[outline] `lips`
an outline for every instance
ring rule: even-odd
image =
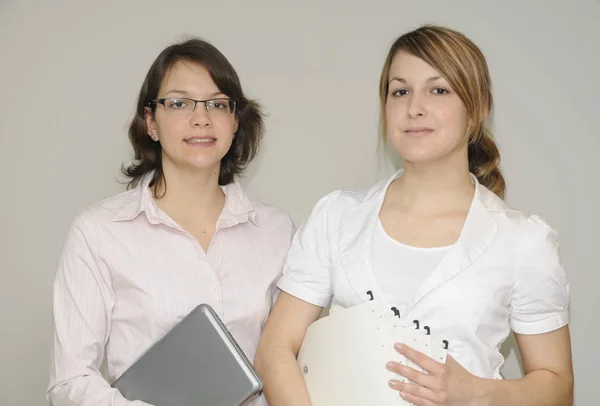
[[[184,143],[191,145],[208,145],[212,144],[216,142],[216,138],[212,137],[208,137],[202,136],[204,137],[192,137],[184,139]]]
[[[427,135],[433,132],[433,129],[425,127],[413,127],[415,128],[410,128],[404,131],[407,135],[412,136],[422,136]]]

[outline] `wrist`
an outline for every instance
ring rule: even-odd
[[[492,398],[493,386],[494,380],[481,378],[479,377],[474,377],[474,393],[472,406],[492,406]]]

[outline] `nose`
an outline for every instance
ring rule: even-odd
[[[190,123],[192,127],[210,127],[212,123],[206,107],[203,103],[197,103],[195,109],[192,113],[190,119]]]
[[[410,95],[408,109],[407,113],[410,118],[415,118],[422,117],[426,115],[426,110],[423,101],[423,96],[416,93],[412,93],[414,94]]]

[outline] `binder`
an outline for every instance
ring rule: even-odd
[[[372,406],[407,406],[412,404],[402,399],[397,391],[388,386],[389,379],[396,379],[408,382],[406,378],[400,376],[388,370],[385,365],[390,361],[395,361],[414,368],[419,371],[426,372],[396,351],[393,344],[399,342],[407,345],[442,363],[446,362],[448,342],[435,335],[430,326],[421,326],[418,320],[403,320],[396,308],[386,309],[380,301],[373,299],[353,307],[332,309],[329,315],[314,322],[307,330],[297,358],[313,406]]]

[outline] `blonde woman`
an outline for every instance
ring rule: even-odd
[[[349,308],[370,299],[367,290],[391,307],[397,308],[406,320],[419,320],[450,342],[448,362],[443,365],[406,346],[397,346],[398,351],[426,370],[426,374],[391,361],[386,367],[413,382],[389,381],[389,386],[414,405],[566,405],[572,403],[573,378],[568,322],[569,286],[558,256],[557,233],[537,216],[529,216],[509,208],[503,199],[505,184],[499,168],[500,154],[485,124],[492,108],[491,84],[486,61],[479,48],[461,33],[442,27],[425,26],[399,37],[391,48],[381,75],[380,94],[383,136],[404,161],[404,169],[364,192],[336,191],[321,199],[293,240],[279,287],[282,291],[266,324],[255,362],[265,382],[265,393],[271,406],[311,405],[296,359],[306,329],[327,305]],[[499,371],[504,361],[499,349],[513,329],[523,358],[524,379],[502,381]]]

